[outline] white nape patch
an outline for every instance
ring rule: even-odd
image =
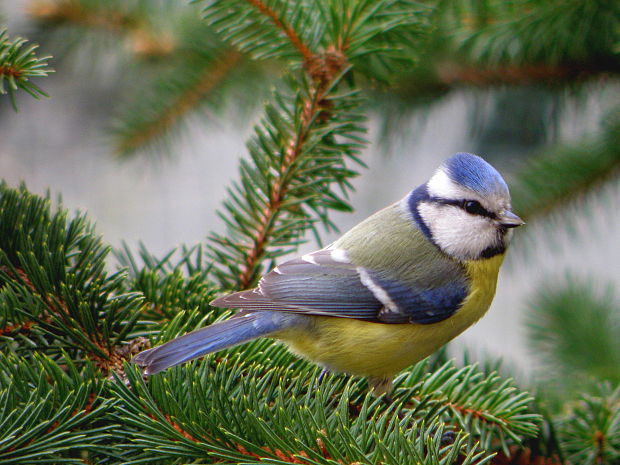
[[[351,263],[346,250],[342,249],[333,249],[330,254],[331,259],[335,261],[336,262],[348,264]]]
[[[356,270],[360,276],[360,280],[364,286],[368,288],[372,293],[386,308],[389,312],[394,313],[399,313],[399,309],[398,307],[385,290],[375,283],[365,269],[361,267],[357,267]]]
[[[429,193],[431,197],[438,197],[448,199],[459,199],[472,198],[472,192],[453,181],[443,167],[440,167],[430,179],[427,184],[428,193]]]
[[[316,265],[320,265],[319,264],[314,257],[312,253],[310,253],[302,256],[301,259],[306,262],[309,263]]]
[[[418,206],[418,210],[422,219],[429,229],[435,242],[444,252],[453,257],[462,260],[479,259],[483,251],[488,248],[501,245],[502,238],[498,231],[497,226],[493,220],[486,217],[469,214],[457,206],[439,204],[431,202],[421,202]]]

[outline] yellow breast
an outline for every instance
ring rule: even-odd
[[[367,322],[345,318],[313,316],[311,327],[304,329],[293,328],[280,332],[276,337],[286,342],[290,349],[301,356],[331,370],[345,372],[353,375],[379,377],[391,377],[397,372],[431,354],[444,344],[461,333],[483,316],[488,309],[494,296],[499,268],[503,260],[503,255],[498,255],[490,259],[467,262],[465,266],[471,281],[470,293],[459,310],[446,320],[432,324],[388,324]]]

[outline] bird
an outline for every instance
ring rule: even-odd
[[[494,297],[500,268],[514,229],[525,222],[512,211],[508,186],[498,171],[481,157],[468,153],[458,153],[445,160],[426,182],[409,192],[405,197],[368,217],[325,248],[285,261],[263,276],[256,287],[216,298],[210,305],[240,310],[228,319],[194,331],[136,355],[133,359],[146,377],[181,363],[262,337],[272,338],[284,342],[291,352],[320,366],[325,370],[368,378],[369,388],[377,395],[390,395],[393,378],[398,372],[430,355],[480,319],[487,311]]]

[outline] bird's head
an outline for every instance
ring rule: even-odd
[[[511,211],[511,201],[508,187],[499,172],[480,157],[466,153],[458,153],[444,162],[430,179],[421,189],[409,205],[416,210],[414,214],[436,245],[447,254],[461,260],[474,260],[488,258],[504,252],[511,237],[512,229],[525,223]]]

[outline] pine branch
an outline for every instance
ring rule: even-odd
[[[583,395],[578,403],[565,416],[560,425],[560,434],[563,447],[570,463],[586,465],[608,465],[617,464],[620,459],[620,387],[613,388],[608,384],[601,384],[596,395]]]
[[[620,63],[615,67],[610,67],[603,64],[593,64],[591,68],[580,65],[520,64],[513,64],[490,66],[465,66],[456,63],[452,64],[445,63],[439,64],[436,71],[440,85],[455,86],[464,85],[487,88],[492,86],[542,84],[556,86],[576,83],[595,78],[606,78],[611,74],[620,73]]]
[[[565,204],[578,200],[590,193],[599,190],[605,183],[617,177],[620,170],[620,112],[616,110],[605,122],[602,133],[597,138],[570,145],[555,147],[542,152],[538,157],[533,157],[511,183],[514,210],[528,220],[542,216]]]
[[[275,27],[277,29],[286,36],[289,42],[295,47],[302,57],[304,62],[308,63],[313,60],[313,54],[306,44],[301,39],[295,30],[289,25],[284,23],[282,17],[282,12],[278,12],[271,8],[261,0],[247,0],[245,1],[255,8],[264,16],[268,17]],[[286,4],[280,1],[280,9],[286,8]]]
[[[209,303],[216,295],[216,286],[208,280],[209,269],[200,268],[204,260],[201,247],[183,250],[172,250],[161,258],[153,257],[141,243],[137,260],[126,244],[121,252],[116,253],[119,262],[129,270],[129,276],[125,283],[126,291],[140,292],[144,297],[142,317],[153,322],[149,330],[160,329],[159,340],[168,340],[197,328],[210,324],[223,314],[229,314],[210,307]],[[138,259],[142,264],[138,265]]]
[[[225,202],[226,215],[221,214],[228,227],[227,235],[211,235],[210,253],[216,263],[225,263],[227,269],[214,269],[224,287],[245,288],[252,286],[262,273],[262,264],[292,251],[301,240],[305,231],[314,228],[317,219],[329,227],[328,210],[333,209],[350,209],[345,200],[331,191],[331,184],[337,184],[345,193],[349,187],[348,178],[356,174],[344,166],[345,157],[359,162],[357,157],[364,142],[361,138],[363,116],[359,114],[357,92],[342,80],[352,78],[349,62],[362,63],[370,50],[383,51],[387,61],[391,51],[399,48],[393,37],[401,27],[404,40],[410,36],[405,32],[419,29],[421,20],[413,14],[395,20],[404,4],[396,1],[358,2],[335,1],[327,5],[317,1],[290,3],[279,1],[250,1],[239,0],[232,2],[213,2],[206,10],[206,19],[231,42],[256,57],[280,57],[299,64],[302,72],[291,80],[292,96],[276,94],[275,104],[267,106],[265,119],[248,145],[255,166],[242,162],[241,181],[229,190],[230,200]],[[320,14],[307,14],[312,7]],[[365,69],[369,74],[373,68],[366,65]]]
[[[208,106],[212,109],[223,101],[229,88],[240,89],[241,76],[247,77],[246,73],[252,72],[257,83],[247,100],[250,104],[262,97],[259,84],[261,72],[247,65],[247,59],[235,50],[225,46],[199,16],[195,8],[163,2],[80,0],[62,0],[35,2],[31,12],[38,20],[45,33],[54,28],[61,30],[63,46],[67,44],[72,33],[81,48],[88,37],[88,32],[104,32],[115,39],[112,48],[118,51],[120,45],[143,60],[133,60],[133,67],[123,62],[123,68],[117,71],[125,77],[126,87],[119,99],[118,109],[111,125],[113,151],[124,158],[154,147],[161,152],[174,152],[169,144],[171,137],[187,118]],[[102,41],[99,33],[95,46]]]
[[[590,80],[604,81],[620,74],[620,61],[617,53],[618,7],[612,2],[596,1],[585,4],[581,1],[557,3],[532,0],[520,0],[513,2],[438,2],[429,15],[433,29],[418,46],[418,52],[423,57],[399,77],[396,96],[400,105],[404,99],[407,107],[427,105],[447,93],[466,86],[487,88],[509,85],[544,85],[550,87],[574,87]],[[380,94],[381,104],[386,97]]]
[[[15,337],[21,339],[23,347],[28,346],[28,350],[36,349],[57,357],[64,356],[65,351],[77,359],[87,356],[97,361],[104,373],[117,368],[137,350],[142,342],[138,340],[128,346],[123,344],[135,327],[142,307],[142,297],[134,292],[123,292],[122,283],[125,276],[121,273],[108,275],[105,270],[105,259],[109,251],[94,234],[93,229],[82,215],[68,221],[66,210],[51,211],[50,201],[28,193],[24,186],[16,190],[0,184],[0,296],[0,319],[6,339],[0,344],[10,348]]]
[[[132,388],[117,383],[113,389],[119,399],[117,412],[118,420],[134,425],[135,429],[127,432],[130,448],[126,463],[138,463],[146,459],[180,463],[207,457],[225,463],[293,463],[340,464],[369,463],[399,464],[413,462],[423,464],[486,463],[492,456],[484,453],[462,433],[448,434],[448,429],[438,420],[443,410],[428,408],[426,404],[402,411],[400,402],[386,408],[382,400],[361,393],[366,389],[365,382],[345,383],[342,377],[331,376],[319,385],[309,384],[305,375],[287,365],[288,357],[276,364],[273,359],[282,348],[272,345],[266,348],[262,362],[247,362],[234,355],[218,359],[216,365],[205,362],[181,367],[152,378],[147,386],[135,370],[128,372]],[[453,441],[448,447],[445,441],[449,435]]]
[[[154,90],[149,90],[151,95],[142,94],[132,102],[129,113],[117,123],[118,128],[115,137],[116,152],[123,157],[129,156],[159,140],[165,135],[185,117],[207,101],[212,95],[239,65],[243,56],[236,51],[224,49],[217,58],[203,54],[187,61],[187,67],[181,70],[177,65],[170,75],[154,83]]]
[[[97,30],[113,34],[118,37],[125,39],[127,48],[138,56],[152,58],[166,57],[172,55],[176,48],[176,44],[172,35],[156,30],[150,19],[150,9],[137,2],[132,2],[108,0],[36,0],[29,4],[28,11],[29,15],[43,27],[75,27],[86,30]]]
[[[521,436],[536,436],[541,418],[538,414],[531,413],[529,407],[533,398],[524,392],[519,392],[510,379],[503,380],[495,373],[486,374],[477,370],[475,364],[457,368],[451,361],[430,373],[426,373],[423,361],[395,380],[395,400],[404,402],[412,408],[423,409],[441,409],[443,420],[471,434],[473,439],[480,441],[481,447],[488,451],[499,447],[504,454],[510,456],[510,444],[521,444]]]
[[[45,356],[37,355],[27,361],[12,354],[0,352],[0,439],[0,464],[19,464],[52,463],[83,464],[86,457],[97,455],[114,456],[115,452],[107,445],[111,438],[109,422],[104,422],[114,403],[112,399],[103,396],[103,384],[90,365],[79,371],[70,361],[63,368]]]
[[[306,43],[303,30],[316,35],[317,19],[303,13],[305,2],[290,3],[283,0],[234,0],[226,2],[212,0],[205,9],[205,18],[209,24],[222,34],[224,39],[255,58],[260,59],[275,57],[308,62],[313,59],[314,54],[311,50],[314,44]],[[307,22],[302,25],[302,21]]]
[[[229,223],[229,227],[236,229],[236,236],[232,240],[223,236],[212,235],[212,241],[219,245],[212,247],[214,258],[222,258],[231,253],[225,250],[230,248],[241,260],[226,260],[234,263],[227,278],[234,278],[235,287],[247,288],[256,281],[261,272],[261,263],[265,258],[268,246],[277,239],[279,222],[288,230],[286,240],[298,237],[312,222],[309,214],[296,202],[286,206],[286,198],[308,198],[311,208],[316,210],[311,197],[318,197],[315,189],[308,188],[306,180],[311,171],[318,175],[317,165],[328,169],[329,163],[314,163],[306,147],[333,159],[332,163],[341,161],[333,149],[341,148],[350,153],[357,150],[353,145],[347,147],[334,141],[334,128],[328,126],[336,99],[328,95],[328,90],[345,69],[346,62],[342,57],[336,58],[338,52],[334,51],[329,56],[335,57],[327,65],[328,55],[323,56],[323,67],[320,59],[313,54],[289,25],[272,9],[258,1],[256,7],[261,14],[266,15],[275,27],[282,30],[302,56],[313,82],[300,80],[295,83],[305,91],[296,96],[293,111],[279,98],[280,108],[268,107],[266,111],[269,119],[264,125],[270,128],[261,134],[257,128],[257,135],[249,147],[254,161],[258,164],[260,159],[272,161],[272,168],[260,167],[255,168],[245,164],[242,168],[242,182],[245,187],[235,186],[235,190],[241,194],[260,176],[264,198],[260,206],[257,201],[245,194],[243,199],[230,190],[233,200],[225,205],[230,215],[234,217],[239,210],[248,212],[252,216],[259,212],[257,218],[239,218],[252,223],[251,229],[242,224]],[[245,237],[247,245],[236,247],[238,236]],[[341,175],[332,169],[332,176],[324,175],[327,179],[337,180]],[[291,121],[286,121],[275,112],[289,113]],[[313,132],[322,130],[321,138],[313,141]],[[342,136],[353,139],[354,135],[350,133]],[[294,185],[304,183],[294,192]],[[352,130],[358,132],[358,127]],[[279,250],[278,255],[284,252]]]
[[[355,173],[343,167],[340,152],[355,158],[359,148],[356,135],[362,129],[354,123],[360,120],[362,116],[354,115],[352,105],[336,96],[330,98],[318,87],[310,86],[308,94],[296,98],[292,125],[274,114],[275,107],[266,109],[272,119],[269,126],[279,133],[276,140],[267,141],[268,133],[258,134],[249,147],[255,162],[261,155],[261,144],[279,143],[274,148],[280,160],[272,158],[276,174],[261,169],[262,173],[246,164],[242,169],[243,183],[248,185],[254,175],[262,174],[269,184],[263,187],[266,198],[258,218],[253,222],[252,229],[243,228],[249,244],[238,250],[242,255],[241,266],[236,279],[239,288],[246,288],[254,284],[261,273],[261,264],[265,259],[281,255],[295,247],[304,230],[313,225],[312,210],[326,223],[326,208],[349,209],[344,201],[330,193],[325,183],[336,182],[344,187],[346,178]],[[322,109],[339,107],[340,116],[337,120],[327,121],[331,117]],[[235,247],[234,243],[221,237],[211,236],[216,243]],[[226,207],[231,214],[238,205],[227,203]],[[294,199],[303,199],[311,211],[303,210],[303,204]],[[267,248],[273,245],[279,248],[269,254]],[[336,142],[335,135],[343,137],[343,142]],[[343,114],[350,117],[349,122],[342,118]],[[252,199],[250,205],[259,199]],[[241,191],[236,185],[234,190]],[[286,110],[282,104],[280,110]]]
[[[476,60],[488,63],[499,63],[503,62],[522,63],[571,64],[581,65],[583,69],[605,67],[612,63],[616,73],[620,64],[617,53],[620,8],[617,3],[604,0],[596,0],[591,2],[573,1],[558,3],[535,0],[520,0],[513,2],[486,2],[486,10],[479,14],[473,28],[471,22],[466,22],[460,33],[464,49]],[[464,14],[472,14],[471,9]]]
[[[529,306],[528,319],[528,340],[534,354],[544,354],[540,361],[544,368],[539,375],[545,379],[545,384],[551,383],[558,392],[574,391],[582,392],[597,381],[606,380],[616,383],[620,382],[620,337],[618,312],[619,306],[610,286],[605,294],[594,292],[597,287],[594,282],[569,278],[562,284],[542,284],[538,293]]]
[[[15,91],[21,89],[37,99],[48,96],[42,89],[30,81],[33,77],[44,77],[53,71],[48,65],[49,56],[38,58],[34,52],[39,46],[35,44],[30,44],[24,39],[18,38],[10,40],[6,30],[0,30],[0,95],[8,94],[14,109],[17,110],[17,106],[15,100]]]

